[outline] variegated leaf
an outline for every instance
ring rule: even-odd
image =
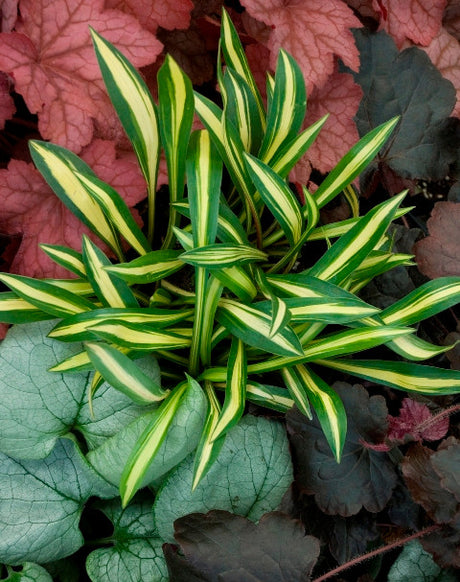
[[[162,250],[152,251],[127,263],[121,263],[106,267],[107,272],[111,273],[129,283],[150,283],[165,278],[183,267],[184,263],[179,257],[181,253],[178,250],[168,249]]]
[[[200,267],[204,267],[208,269],[220,269],[224,267],[229,267],[243,263],[259,261],[267,261],[267,254],[254,247],[245,245],[227,244],[215,243],[193,249],[185,252],[180,255],[180,259],[185,263]]]

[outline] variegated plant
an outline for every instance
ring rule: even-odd
[[[223,108],[193,90],[191,82],[171,57],[167,57],[158,74],[158,105],[154,103],[140,75],[115,48],[93,31],[94,45],[109,95],[132,143],[148,186],[147,233],[140,229],[117,192],[99,179],[80,158],[59,146],[34,140],[30,145],[34,162],[59,198],[112,250],[113,261],[87,237],[83,240],[82,251],[42,244],[43,251],[77,277],[69,280],[39,280],[3,273],[0,280],[12,290],[0,295],[1,320],[11,323],[59,318],[49,336],[65,342],[83,342],[84,350],[56,365],[51,371],[95,370],[90,399],[104,379],[140,404],[158,406],[159,413],[141,436],[125,468],[121,489],[124,504],[135,494],[188,388],[199,383],[208,400],[208,416],[196,454],[194,485],[198,483],[218,455],[227,431],[242,417],[247,401],[283,412],[295,404],[309,418],[314,408],[336,459],[340,461],[347,425],[342,401],[321,376],[321,368],[333,369],[398,389],[441,395],[460,391],[460,373],[416,363],[448,350],[417,338],[413,325],[460,301],[460,278],[445,278],[429,282],[385,310],[379,310],[356,295],[374,277],[398,265],[411,265],[411,255],[393,253],[387,232],[393,220],[408,211],[401,207],[404,192],[380,204],[362,217],[357,216],[358,198],[351,184],[382,147],[399,119],[392,119],[363,137],[328,175],[314,194],[302,186],[301,199],[290,188],[287,176],[318,134],[327,117],[301,131],[307,107],[304,78],[294,59],[281,50],[274,78],[268,76],[266,108],[252,75],[234,27],[224,11],[220,47],[226,68],[217,67]],[[153,248],[156,192],[159,155],[164,151],[169,175],[170,213],[161,248]],[[343,192],[353,211],[353,218],[336,223],[321,225],[319,209]],[[162,386],[153,383],[137,366],[136,357],[154,351],[163,371]],[[299,269],[300,252],[317,240],[323,241],[325,252],[315,263]],[[354,354],[384,344],[399,357],[386,361],[353,358]],[[206,129],[191,132],[194,111]]]

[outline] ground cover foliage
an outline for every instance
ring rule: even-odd
[[[37,316],[38,321],[14,326],[0,345],[0,466],[0,507],[2,580],[169,580],[174,581],[249,580],[455,580],[460,563],[460,443],[457,396],[398,392],[368,376],[382,358],[393,361],[402,376],[421,373],[383,346],[371,347],[369,360],[349,360],[321,369],[321,375],[343,404],[348,426],[339,451],[333,448],[322,408],[316,403],[307,419],[305,401],[298,397],[299,408],[283,412],[260,407],[253,398],[239,423],[227,427],[217,458],[191,492],[196,473],[195,449],[203,447],[202,436],[210,411],[205,393],[191,378],[178,404],[167,433],[130,503],[121,503],[118,489],[127,457],[156,416],[156,405],[147,406],[101,380],[91,398],[93,375],[85,369],[71,374],[51,374],[46,371],[81,352],[81,343],[61,343],[47,336],[58,322]],[[370,210],[407,188],[409,192],[405,205],[415,207],[393,225],[392,248],[400,257],[414,252],[419,267],[402,265],[374,279],[360,294],[362,300],[385,310],[424,283],[427,294],[434,292],[437,276],[460,276],[457,223],[460,173],[459,96],[460,13],[455,1],[437,0],[428,12],[421,2],[382,1],[237,2],[172,2],[3,0],[0,42],[1,199],[0,228],[3,271],[39,278],[68,278],[70,271],[41,251],[37,244],[64,245],[85,254],[87,270],[97,238],[52,191],[31,161],[27,140],[49,140],[79,155],[102,181],[109,183],[123,198],[138,224],[147,224],[145,179],[108,97],[90,38],[89,25],[119,49],[140,72],[158,101],[157,73],[170,53],[204,95],[215,99],[217,46],[223,3],[229,11],[265,99],[265,71],[274,72],[281,47],[297,60],[307,88],[308,108],[301,130],[330,113],[316,139],[289,174],[301,203],[324,179],[359,138],[398,115],[401,121],[359,180],[362,209]],[[447,314],[433,308],[418,326],[418,337],[437,345],[451,345],[459,338],[454,307]],[[356,198],[350,194],[321,209],[322,225],[352,217]],[[153,385],[161,383],[157,360],[146,355],[135,362]],[[438,348],[431,361],[447,371],[460,369],[456,348],[444,354]],[[293,392],[302,382],[298,369],[285,380]],[[161,160],[157,186],[168,183],[167,165]],[[166,206],[167,186],[159,190],[158,203]],[[129,290],[117,287],[128,303]],[[113,259],[108,244],[100,247]],[[220,322],[232,326],[223,314]]]

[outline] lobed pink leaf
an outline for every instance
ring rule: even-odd
[[[1,32],[10,32],[14,27],[16,23],[18,15],[18,0],[2,0],[0,7],[1,25]]]
[[[8,76],[4,73],[0,72],[0,129],[3,129],[5,125],[5,121],[12,117],[16,110],[13,100],[10,94],[10,82]]]
[[[460,45],[459,41],[444,28],[442,26],[429,45],[424,49],[434,64],[445,78],[452,82],[456,90],[457,96],[457,102],[452,114],[460,117]]]
[[[448,201],[443,201],[435,203],[431,216],[427,222],[429,236],[417,242],[414,247],[415,257],[419,270],[428,277],[432,279],[443,276],[460,276],[460,232],[458,226],[460,222],[460,204]]]
[[[15,90],[22,95],[30,112],[38,114],[40,132],[43,137],[78,152],[92,140],[95,121],[103,125],[110,119],[114,119],[113,112],[104,88],[89,34],[90,25],[108,40],[116,45],[137,68],[153,62],[161,51],[162,45],[151,33],[142,28],[136,18],[116,10],[104,10],[104,0],[21,0],[21,20],[16,26],[15,32],[0,34],[0,69],[10,74],[15,82]]]
[[[179,29],[185,29],[189,27],[191,18],[191,12],[193,8],[193,4],[191,0],[106,0],[106,8],[115,8],[129,14],[134,15],[145,28],[153,33],[156,33],[158,26],[168,30]]]
[[[41,175],[32,164],[12,159],[7,169],[0,170],[0,201],[2,208],[0,219],[0,229],[4,234],[22,237],[19,248],[10,266],[10,272],[36,277],[70,277],[69,272],[52,262],[37,246],[42,243],[65,245],[81,251],[81,237],[83,233],[88,234],[93,240],[97,239],[62,203],[45,182]],[[145,182],[132,155],[126,154],[116,159],[115,148],[113,143],[96,140],[82,152],[82,157],[93,169],[100,178],[109,182],[123,197],[131,207],[145,197]]]
[[[443,438],[447,433],[449,426],[449,417],[444,417],[437,419],[433,416],[427,406],[409,398],[404,398],[399,413],[398,417],[388,416],[389,428],[387,436],[388,440],[393,440],[405,442],[407,436],[414,440],[420,440],[435,441]]]
[[[380,29],[384,30],[393,37],[400,49],[404,43],[408,39],[416,44],[424,46],[428,46],[436,35],[440,29],[444,10],[446,5],[446,0],[434,0],[430,2],[423,0],[373,0],[372,6],[375,11],[380,17]]]
[[[300,0],[242,0],[242,4],[251,16],[263,22],[272,29],[267,46],[271,52],[271,68],[274,69],[279,50],[283,48],[293,56],[299,64],[304,74],[308,93],[315,87],[321,87],[334,71],[336,57],[340,58],[351,70],[359,70],[359,55],[350,27],[359,28],[361,24],[350,8],[340,0],[311,0],[307,3]]]

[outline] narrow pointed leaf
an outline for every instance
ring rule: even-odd
[[[140,166],[148,185],[149,199],[149,236],[152,237],[157,177],[160,149],[160,144],[158,124],[156,109],[149,91],[145,83],[136,70],[118,50],[94,31],[90,29],[100,69],[110,98],[136,153]]]
[[[359,140],[340,161],[321,184],[315,193],[315,199],[321,208],[338,194],[360,174],[372,160],[384,144],[392,132],[399,120],[399,117],[395,117],[374,129]]]
[[[181,253],[179,250],[166,249],[168,250],[160,250],[152,251],[127,263],[120,263],[116,265],[107,266],[106,271],[113,274],[129,283],[148,283],[163,279],[184,267],[184,262],[178,258]]]
[[[178,409],[187,389],[190,389],[191,379],[186,383],[182,383],[175,388],[162,403],[158,409],[158,414],[154,417],[153,422],[146,427],[139,439],[124,468],[120,484],[120,492],[123,506],[127,505],[141,485],[143,478],[160,447],[165,437],[172,420]]]
[[[244,268],[237,265],[221,269],[215,269],[212,273],[214,277],[218,278],[222,285],[230,290],[245,303],[249,303],[257,296],[257,289],[254,284],[252,279],[248,274]]]
[[[39,321],[53,318],[54,315],[43,311],[31,303],[18,296],[15,292],[0,292],[0,321],[9,324],[14,324],[25,323],[35,321]]]
[[[405,391],[412,391],[435,396],[442,395],[457,394],[460,390],[460,372],[455,370],[443,369],[432,366],[403,362],[375,360],[362,360],[333,359],[329,360],[319,360],[314,363],[346,372],[357,377]]]
[[[91,283],[96,294],[104,306],[117,308],[128,307],[137,307],[138,303],[131,290],[125,282],[104,270],[104,267],[112,265],[110,261],[106,256],[88,237],[84,235],[82,245],[83,249],[83,260],[87,277]]]
[[[88,192],[98,203],[111,223],[125,240],[141,255],[151,251],[151,247],[147,239],[133,217],[126,203],[116,191],[109,185],[95,177],[81,174],[76,171],[76,175]]]
[[[33,161],[51,188],[60,199],[81,221],[113,250],[117,256],[121,257],[122,253],[120,245],[113,227],[104,214],[100,206],[88,192],[76,175],[77,172],[90,175],[94,175],[90,167],[72,152],[54,144],[32,140],[28,143]]]
[[[7,274],[0,274],[0,280],[18,295],[26,301],[42,311],[58,317],[65,317],[67,315],[91,310],[95,307],[91,302],[65,289],[52,284],[44,280],[40,280],[23,276]]]
[[[286,389],[278,387],[259,383],[253,380],[248,380],[246,388],[246,393],[247,399],[254,403],[283,413],[288,411],[293,407],[294,403]]]
[[[297,367],[283,367],[281,372],[284,382],[293,401],[297,407],[310,421],[313,417],[308,396],[305,389],[304,383],[297,370]]]
[[[217,321],[224,326],[234,335],[249,345],[276,354],[287,356],[291,356],[303,354],[299,341],[293,330],[288,325],[281,329],[277,334],[270,336],[270,332],[272,319],[271,316],[253,307],[232,301],[233,300],[222,299],[219,304],[219,308],[216,314]]]
[[[113,347],[105,343],[99,342],[89,342],[85,344],[85,348],[94,367],[109,384],[132,399],[133,401],[142,405],[146,405],[161,401],[167,396],[168,391],[164,391],[161,387],[145,374],[141,370],[129,357]]]
[[[292,311],[288,309],[286,302],[277,296],[272,294],[270,304],[271,302],[271,310],[272,318],[270,330],[270,337],[272,337],[278,333],[284,326],[288,324],[291,318]]]
[[[267,129],[258,156],[262,161],[268,164],[286,142],[294,137],[298,132],[304,119],[306,110],[306,93],[304,76],[299,66],[289,54],[281,49],[278,58],[275,75],[275,84],[272,98],[270,101],[267,118]]]
[[[325,436],[338,463],[340,463],[346,436],[347,428],[347,415],[341,399],[333,389],[317,375],[305,366],[296,366],[296,369],[307,393],[311,404],[315,410]]]
[[[285,182],[268,166],[259,160],[246,153],[245,158],[250,175],[261,197],[282,228],[291,245],[294,246],[300,238],[303,226],[303,219],[299,203]]]
[[[216,243],[196,248],[185,252],[180,255],[180,259],[184,262],[192,265],[209,269],[220,269],[223,267],[230,267],[238,264],[259,261],[267,261],[267,254],[254,247],[243,245],[236,245]]]
[[[157,330],[144,324],[130,323],[119,320],[108,320],[106,321],[97,323],[87,328],[92,331],[99,337],[115,344],[115,345],[135,350],[142,350],[151,351],[161,349],[174,349],[185,348],[189,346],[191,342],[190,338],[170,331]]]
[[[457,345],[458,341],[453,344],[445,346],[440,346],[432,344],[414,335],[394,339],[386,345],[391,349],[391,350],[405,358],[412,361],[424,361],[440,355],[448,351]]]
[[[231,346],[227,366],[227,380],[225,392],[225,400],[217,423],[211,436],[213,441],[224,435],[230,428],[236,424],[241,417],[244,411],[247,379],[247,360],[244,343],[238,339],[234,339]]]
[[[50,245],[41,243],[39,246],[53,261],[79,276],[79,277],[86,278],[86,272],[81,253],[67,247],[56,245]]]

